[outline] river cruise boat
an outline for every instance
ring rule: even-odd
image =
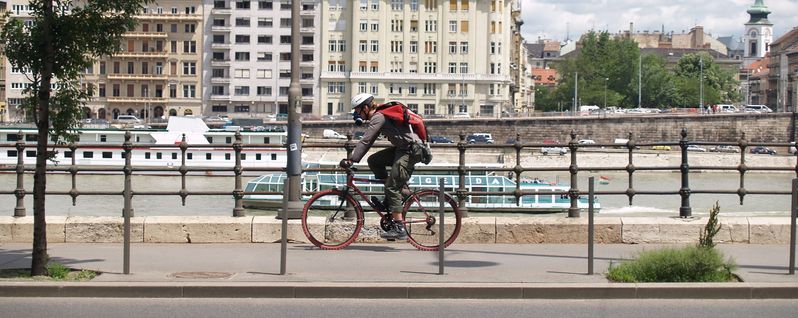
[[[186,153],[186,165],[193,167],[233,167],[235,163],[235,153],[231,146],[235,140],[235,132],[240,131],[243,144],[258,144],[264,146],[243,147],[242,152],[242,164],[245,172],[247,167],[286,167],[286,153],[285,148],[265,145],[281,145],[285,143],[287,134],[284,126],[261,127],[257,131],[241,130],[237,127],[228,127],[224,129],[210,129],[200,118],[171,116],[166,129],[133,129],[106,127],[108,128],[82,128],[77,130],[79,135],[77,145],[83,144],[89,146],[77,148],[75,155],[65,146],[54,146],[57,153],[54,160],[47,162],[52,165],[71,165],[73,155],[77,165],[117,167],[124,166],[125,160],[122,146],[127,131],[131,132],[131,140],[134,144],[131,161],[133,166],[180,167],[182,158],[179,146],[184,135],[189,146]],[[8,166],[17,164],[18,156],[22,155],[24,164],[35,164],[37,131],[35,127],[22,128],[16,127],[0,127],[0,165]],[[21,130],[26,147],[20,155],[14,146]]]
[[[466,206],[470,211],[487,212],[526,212],[530,213],[553,212],[564,212],[570,208],[570,199],[565,195],[559,193],[570,190],[567,185],[555,184],[536,179],[522,181],[520,187],[522,191],[531,191],[535,194],[522,196],[519,203],[513,195],[469,195],[465,202]],[[516,182],[508,177],[479,172],[465,176],[465,187],[467,191],[486,192],[513,192],[516,188]],[[342,188],[346,183],[346,174],[342,172],[305,172],[302,176],[303,192],[316,192],[334,188]],[[410,189],[431,188],[439,188],[439,178],[444,179],[446,193],[454,193],[459,187],[459,177],[453,168],[450,173],[428,173],[416,171],[409,182]],[[245,192],[282,192],[286,175],[282,173],[272,173],[263,175],[248,182],[245,188]],[[245,195],[243,199],[243,207],[259,209],[276,209],[282,205],[282,195],[259,195]],[[382,198],[383,185],[376,183],[355,182],[362,192],[379,192]],[[578,198],[578,207],[583,210],[588,208],[587,196]],[[373,178],[373,174],[357,173],[356,178]],[[597,212],[601,207],[598,201],[594,199],[594,208]],[[437,207],[438,202],[430,202],[430,207]],[[319,167],[318,164],[310,164],[305,167]],[[362,206],[369,208],[365,202],[360,202]],[[366,166],[359,171],[369,171]],[[309,195],[303,197],[303,201],[309,199]],[[328,202],[332,206],[339,202]]]

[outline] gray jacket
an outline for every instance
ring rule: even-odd
[[[381,133],[386,136],[392,145],[402,150],[409,151],[412,142],[422,142],[417,134],[411,132],[409,126],[405,125],[396,125],[393,120],[386,118],[381,112],[376,112],[369,121],[367,129],[363,137],[357,144],[350,158],[354,162],[358,162],[363,158],[379,135]]]

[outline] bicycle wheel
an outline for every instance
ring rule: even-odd
[[[444,246],[448,246],[455,241],[461,228],[461,217],[459,209],[455,200],[447,194],[444,194],[444,233],[440,232],[439,217],[440,215],[439,190],[428,189],[415,192],[406,198],[403,207],[403,213],[405,220],[405,227],[408,233],[408,240],[412,245],[421,250],[428,251],[437,251],[440,245],[439,240],[442,234],[444,239]]]
[[[311,197],[304,206],[302,214],[302,228],[306,236],[312,244],[322,249],[328,249],[332,250],[341,249],[352,243],[358,235],[362,227],[364,219],[362,209],[351,194],[335,189],[320,192]]]

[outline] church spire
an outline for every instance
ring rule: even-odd
[[[769,24],[767,17],[771,12],[768,8],[764,5],[763,0],[756,0],[754,5],[750,7],[747,11],[749,13],[750,17],[748,24]]]

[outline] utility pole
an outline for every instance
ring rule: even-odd
[[[571,114],[572,116],[576,114],[577,109],[578,87],[578,72],[575,72],[575,77],[574,96],[573,105]]]
[[[704,110],[703,97],[703,56],[699,54],[700,61],[700,103],[700,109],[703,113]]]
[[[639,60],[638,79],[638,108],[642,108],[642,52],[639,56]]]
[[[299,63],[301,58],[300,45],[301,38],[300,33],[301,20],[300,15],[301,1],[295,1],[292,2],[291,54],[291,78],[288,91],[289,99],[289,103],[287,111],[288,119],[287,140],[286,144],[287,158],[286,174],[289,180],[289,189],[284,189],[284,193],[288,195],[287,207],[283,214],[288,218],[296,219],[300,217],[303,204],[301,200],[301,156],[302,146],[300,138],[301,128],[301,124],[298,113],[301,112],[301,87],[299,82],[301,73]]]

